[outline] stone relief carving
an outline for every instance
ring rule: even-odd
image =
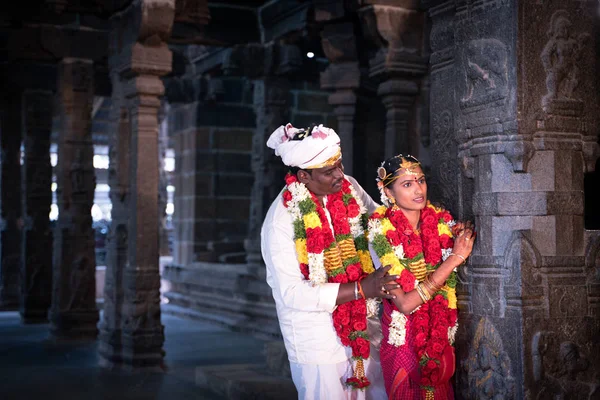
[[[94,272],[94,268],[86,256],[78,255],[71,265],[71,271],[69,285],[69,300],[66,309],[70,311],[75,310],[85,310],[89,309],[90,300],[95,298]]]
[[[468,384],[461,385],[463,398],[480,400],[487,399],[513,399],[515,381],[512,373],[510,360],[503,348],[503,340],[491,322],[485,317],[479,321],[469,352],[469,356],[463,363],[463,367],[467,374]]]
[[[435,175],[438,180],[439,192],[440,199],[447,207],[451,207],[458,198],[458,183],[457,179],[458,169],[454,152],[457,145],[453,133],[453,114],[448,110],[444,110],[437,114],[432,114],[433,150],[433,154],[436,161],[435,166]]]
[[[575,35],[572,30],[572,24],[569,18],[569,14],[564,10],[558,10],[552,15],[549,28],[547,32],[548,40],[540,56],[546,75],[547,94],[542,99],[543,111],[550,112],[549,106],[553,101],[565,102],[582,101],[575,95],[575,90],[579,84],[579,69],[578,64],[581,58],[582,50],[589,38],[589,34],[585,33]]]
[[[532,360],[533,376],[537,390],[536,400],[552,399],[556,400],[579,399],[596,399],[600,394],[600,384],[597,376],[591,377],[591,382],[587,382],[585,375],[589,368],[590,363],[577,344],[571,341],[563,341],[559,343],[554,338],[554,332],[535,332],[532,341]]]
[[[461,107],[465,108],[488,103],[505,98],[507,94],[507,66],[508,54],[506,45],[499,40],[487,38],[489,39],[478,39],[469,41],[464,51],[463,56],[465,72],[465,82],[466,88],[465,93],[460,103]]]
[[[542,275],[539,270],[541,263],[541,256],[533,244],[526,235],[529,231],[514,231],[504,254],[504,262],[502,273],[504,277],[500,289],[502,299],[500,303],[500,314],[503,318],[508,304],[512,300],[520,300],[524,297],[540,296],[544,294]],[[544,302],[544,307],[543,311],[545,316],[549,317],[548,303]],[[532,307],[539,311],[539,305],[529,306],[523,305],[522,308]]]

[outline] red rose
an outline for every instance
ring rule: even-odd
[[[349,218],[353,218],[359,215],[360,213],[360,207],[355,203],[350,203],[348,206],[348,216]]]
[[[425,345],[426,343],[427,338],[425,333],[421,332],[415,336],[415,344],[417,347],[421,347]]]
[[[342,273],[337,275],[336,275],[329,278],[329,281],[332,283],[347,283],[348,281],[348,275],[344,273]]]
[[[283,202],[285,207],[288,207],[288,203],[291,199],[292,201],[292,195],[290,191],[286,190],[283,193]]]
[[[350,321],[350,314],[347,310],[347,309],[340,307],[338,307],[334,312],[334,314],[337,314],[337,319],[341,325],[348,325]]]
[[[423,236],[428,237],[430,237],[434,234],[433,229],[429,228],[423,228],[422,232]]]
[[[407,293],[415,289],[415,281],[416,279],[414,275],[406,269],[404,269],[401,273],[400,278],[400,282],[399,282],[403,291]]]
[[[394,230],[390,230],[386,232],[386,236],[391,245],[396,246],[402,243],[401,242],[400,236],[398,232]]]
[[[355,314],[364,314],[366,317],[366,302],[361,300],[358,301],[353,304],[353,309]]]
[[[352,282],[357,281],[361,274],[362,270],[359,264],[352,264],[347,267],[346,272],[348,276],[349,281]]]
[[[446,248],[452,248],[453,246],[453,241],[451,237],[446,234],[444,234],[440,236],[440,241],[441,247]]]
[[[432,370],[436,368],[437,368],[437,363],[434,361],[430,359],[431,360],[428,360],[427,364],[426,364],[429,369]]]
[[[431,386],[431,379],[430,381],[429,377],[423,376],[422,375],[421,382],[424,386]]]
[[[407,258],[411,258],[411,259],[418,255],[420,252],[421,254],[421,248],[415,244],[413,243],[412,243],[404,247],[405,255]]]
[[[436,219],[432,214],[428,212],[423,218],[423,224],[425,224],[429,226],[434,225],[434,224],[437,225],[437,223]]]
[[[441,355],[444,349],[444,346],[440,343],[438,342],[434,342],[431,347],[432,356],[436,358],[439,358]]]
[[[287,174],[285,177],[285,181],[287,185],[291,185],[292,183],[297,182],[297,178],[296,176],[291,174]]]
[[[309,278],[309,268],[307,264],[300,263],[300,269],[302,274],[307,281]]]
[[[364,319],[360,319],[356,318],[358,319],[354,321],[353,326],[354,330],[357,331],[362,331],[366,330],[366,320]]]
[[[449,222],[453,220],[453,219],[449,212],[445,211],[444,211],[441,216],[442,218],[445,222]]]
[[[307,251],[310,253],[316,253],[316,254],[320,253],[324,250],[325,244],[323,239],[324,239],[322,234],[323,230],[318,227],[316,228],[307,228],[306,232],[307,234]]]

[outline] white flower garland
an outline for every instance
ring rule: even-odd
[[[366,299],[367,319],[368,318],[379,315],[379,306],[381,302],[381,299],[377,298],[367,298],[369,299]]]
[[[402,313],[394,309],[391,314],[391,322],[389,326],[388,344],[398,347],[404,345],[406,341],[406,327],[407,317]]]

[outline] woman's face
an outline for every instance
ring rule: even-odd
[[[427,185],[425,177],[420,165],[409,170],[403,169],[399,171],[399,175],[388,187],[384,188],[386,195],[390,198],[394,198],[397,206],[403,211],[419,211],[425,208],[427,201]]]

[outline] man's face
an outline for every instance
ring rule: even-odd
[[[344,176],[342,162],[340,158],[334,165],[316,169],[312,169],[310,173],[304,170],[300,170],[297,176],[301,183],[305,184],[310,191],[317,196],[324,196],[339,192],[342,188],[342,184]]]

